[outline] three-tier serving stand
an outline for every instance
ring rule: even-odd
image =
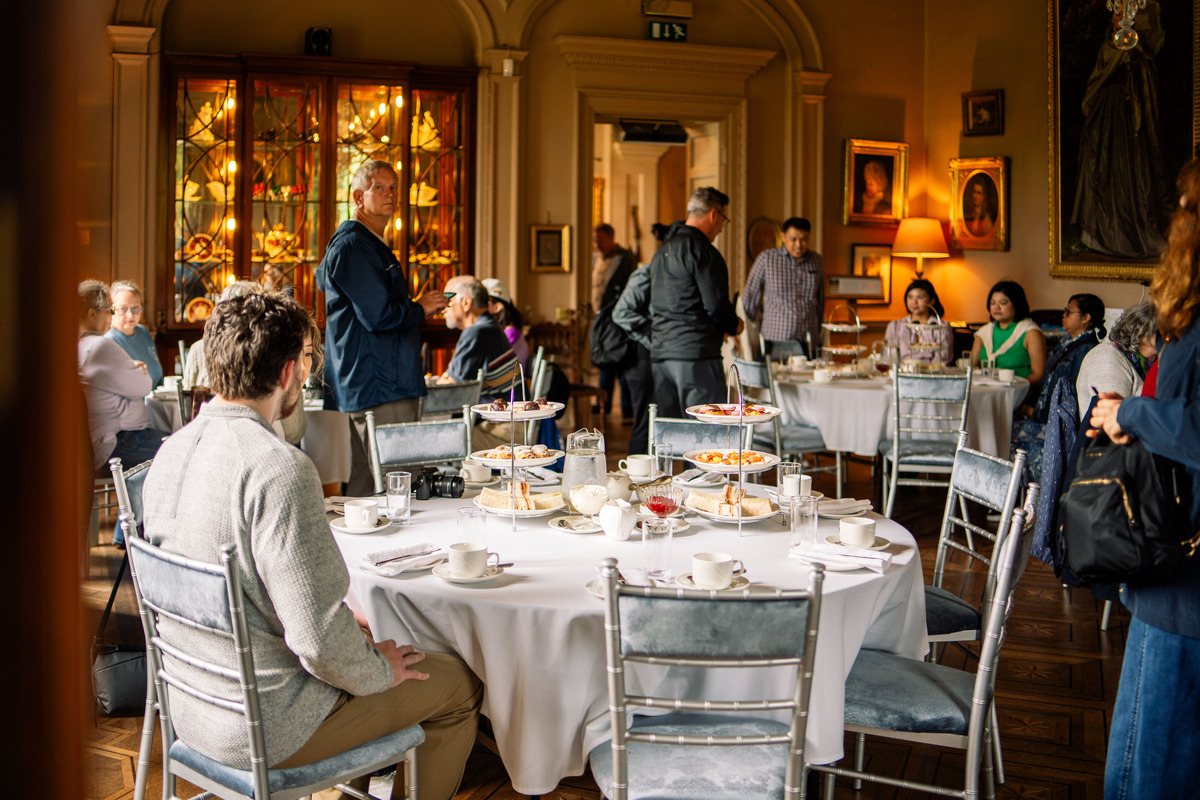
[[[861,322],[854,308],[842,302],[831,310],[822,326],[822,353],[832,362],[836,363],[837,358],[851,357],[853,368],[850,374],[856,378],[861,377],[858,365],[858,359],[866,349],[860,342],[861,333],[867,328]],[[838,311],[844,308],[847,312],[847,322],[835,322]],[[840,338],[845,336],[845,341],[834,342],[835,335]]]

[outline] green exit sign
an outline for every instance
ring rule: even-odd
[[[651,21],[649,24],[649,37],[652,40],[671,41],[687,41],[687,24],[685,23]]]

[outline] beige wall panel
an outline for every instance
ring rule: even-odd
[[[79,190],[77,194],[79,274],[84,277],[112,281],[112,181],[113,75],[112,44],[106,28],[112,10],[103,3],[75,5],[75,12],[82,16],[72,22],[73,42],[71,46],[83,68],[78,70],[76,118],[78,150],[76,154]]]
[[[172,0],[163,19],[163,47],[167,50],[208,53],[239,53],[243,52],[303,55],[304,35],[308,27],[331,27],[333,56],[344,58],[368,58],[409,61],[442,66],[475,66],[475,44],[469,27],[454,2],[423,2],[419,0],[356,0],[352,2],[329,2],[325,0],[295,0],[289,3],[264,3],[235,0]]]

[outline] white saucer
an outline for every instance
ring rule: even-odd
[[[851,517],[858,517],[866,514],[869,509],[864,509],[849,513],[824,512],[818,511],[818,517],[820,518],[832,520],[838,520]]]
[[[724,589],[715,591],[728,591],[742,589],[750,585],[750,580],[743,575],[735,575],[730,585]],[[697,586],[693,581],[690,573],[679,577],[675,581],[678,585],[690,590],[709,591],[714,591]]]
[[[466,577],[457,575],[451,572],[449,566],[448,561],[434,566],[433,570],[433,574],[449,582],[465,584],[477,583],[490,580],[504,573],[504,567],[489,567],[482,575],[474,577]]]
[[[645,507],[644,503],[639,502],[633,504],[633,508],[639,517],[644,517],[653,518],[657,516]],[[668,516],[674,518],[682,518],[687,511],[682,503]]]
[[[490,479],[482,482],[472,481],[464,478],[464,485],[468,488],[480,488],[492,485],[500,481],[500,476],[492,476]]]
[[[685,518],[674,516],[669,517],[672,524],[672,531],[673,535],[679,535],[691,529],[691,525]],[[641,527],[640,523],[648,519],[656,519],[655,515],[649,514],[637,516],[638,525],[634,529],[640,531]]]
[[[548,521],[548,526],[555,530],[583,535],[600,533],[604,530],[598,524],[592,523],[585,517],[580,515],[561,515],[552,517]],[[574,523],[578,525],[580,522],[587,523],[578,527],[572,528],[569,523]]]
[[[879,550],[886,548],[892,543],[889,540],[876,536],[873,544],[865,547],[841,542],[840,537],[840,533],[827,536],[825,541],[832,545],[858,549]]]
[[[339,516],[331,520],[329,524],[332,529],[339,532],[351,534],[367,534],[380,531],[392,524],[391,520],[385,516],[380,516],[373,527],[367,528],[352,528],[345,525],[345,516]]]
[[[619,473],[629,478],[632,483],[637,484],[649,483],[664,477],[667,475],[664,471],[659,470],[650,475],[633,475],[623,470],[618,470]]]
[[[777,487],[767,486],[765,489],[768,496],[774,497],[778,503],[779,492]],[[822,492],[816,491],[811,491],[809,496],[817,499],[818,500],[822,499],[826,496]]]

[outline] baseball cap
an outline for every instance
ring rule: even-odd
[[[504,301],[511,304],[512,299],[507,287],[504,282],[499,279],[493,278],[482,279],[481,282],[486,289],[490,297]]]

